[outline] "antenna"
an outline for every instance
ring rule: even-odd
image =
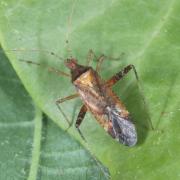
[[[6,52],[7,51],[8,52],[9,51],[22,52],[22,51],[25,52],[43,52],[53,56],[60,60],[64,60],[62,61],[66,60],[55,53],[51,51],[39,49],[4,49],[6,50],[2,50]]]
[[[66,39],[65,43],[66,41],[66,46],[68,54],[70,54],[70,57],[72,57],[72,51],[70,47],[69,46],[69,35],[71,31],[72,23],[72,19],[74,12],[76,1],[77,0],[74,0],[71,10],[70,15],[68,17],[67,28]]]

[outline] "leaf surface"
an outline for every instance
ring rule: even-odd
[[[73,179],[77,180],[82,179],[98,179],[96,180],[108,179],[108,170],[104,168],[101,164],[96,162],[88,151],[66,132],[56,125],[51,120],[44,116],[43,116],[41,111],[33,102],[27,93],[11,66],[6,57],[0,51],[0,116],[0,153],[0,179],[5,180],[19,180],[23,179],[34,180],[39,180],[41,179],[46,180],[53,179],[51,180],[62,179]]]
[[[103,63],[101,74],[104,79],[107,79],[124,67],[130,63],[135,65],[140,79],[140,83],[144,91],[147,106],[144,107],[141,91],[139,91],[136,81],[132,72],[114,87],[114,91],[122,100],[130,111],[137,126],[139,142],[137,146],[132,148],[124,147],[111,139],[97,123],[92,116],[88,114],[81,126],[81,130],[86,138],[91,149],[101,162],[109,168],[113,179],[178,179],[179,173],[179,126],[179,101],[180,89],[179,84],[180,53],[179,49],[180,45],[180,41],[179,37],[180,27],[179,15],[180,5],[179,1],[175,0],[155,1],[112,1],[108,0],[102,1],[60,1],[54,0],[32,1],[34,0],[25,1],[21,0],[16,2],[6,0],[1,2],[0,17],[0,39],[4,49],[44,49],[52,51],[65,58],[71,54],[78,59],[79,63],[85,64],[88,50],[93,49],[97,56],[104,54],[110,57],[120,57],[119,61],[107,60]],[[20,59],[31,60],[43,64],[43,66],[53,66],[63,71],[68,72],[62,61],[55,58],[41,51],[35,52],[27,51],[8,52],[10,60],[23,83],[33,99],[44,112],[59,126],[65,129],[67,125],[54,103],[56,99],[67,96],[74,93],[74,88],[69,80],[64,77],[60,77],[55,74],[48,72],[46,68],[35,67],[18,61]],[[75,119],[82,103],[76,100],[65,102],[62,107],[70,119]],[[148,117],[150,117],[155,128],[154,132],[145,127],[148,125]],[[68,132],[83,143],[78,134],[72,127]],[[91,65],[95,68],[95,61]],[[68,40],[68,45],[64,42]]]

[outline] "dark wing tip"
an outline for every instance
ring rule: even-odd
[[[136,145],[137,141],[137,135],[135,130],[132,134],[132,132],[130,133],[123,133],[117,134],[116,139],[121,143],[127,146],[131,147]]]
[[[131,121],[130,119],[126,119],[115,113],[115,114],[114,115],[113,112],[111,117],[112,117],[111,121],[112,119],[113,128],[115,136],[116,139],[121,143],[125,145],[130,147],[135,145],[137,142],[137,134],[135,126]]]

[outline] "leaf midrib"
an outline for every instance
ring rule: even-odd
[[[41,142],[42,126],[42,111],[37,107],[35,107],[36,112],[35,115],[34,123],[35,127],[34,131],[33,146],[32,153],[32,157],[30,169],[29,175],[27,179],[30,180],[35,180],[37,179],[37,175],[39,166],[40,153],[41,149]]]

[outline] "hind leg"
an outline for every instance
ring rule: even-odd
[[[133,70],[134,73],[137,81],[138,82],[138,86],[143,100],[144,106],[147,112],[148,110],[147,104],[146,102],[143,91],[142,87],[140,86],[139,79],[137,73],[137,72],[134,65],[130,64],[131,65],[126,66],[124,69],[117,73],[108,80],[106,82],[106,86],[111,87],[114,85],[126,75],[127,75],[130,70]],[[154,130],[154,129],[150,116],[148,118],[149,125],[152,130]]]

